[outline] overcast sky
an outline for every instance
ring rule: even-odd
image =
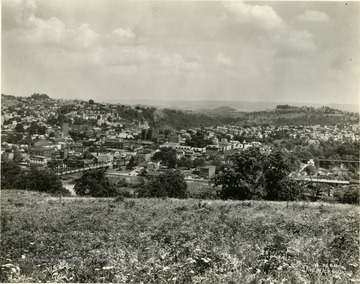
[[[20,96],[28,96],[35,92],[45,93],[54,98],[72,98],[102,100],[138,99],[221,100],[332,103],[359,103],[359,59],[359,2],[244,2],[172,1],[64,0],[50,1],[2,0],[2,93]]]

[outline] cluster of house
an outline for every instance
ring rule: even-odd
[[[151,157],[161,148],[166,147],[176,149],[177,159],[184,157],[193,160],[202,156],[205,160],[210,156],[217,155],[222,158],[225,153],[230,153],[233,151],[238,151],[252,147],[259,147],[265,151],[270,151],[269,146],[263,145],[259,142],[251,142],[222,139],[218,140],[212,133],[207,133],[207,137],[212,137],[213,144],[202,147],[192,147],[184,145],[184,141],[191,138],[191,131],[195,132],[199,130],[184,131],[180,131],[175,134],[171,133],[166,134],[160,133],[159,129],[147,127],[149,125],[143,125],[141,130],[136,134],[137,140],[132,136],[124,136],[111,130],[95,138],[84,139],[75,142],[69,135],[69,131],[74,129],[85,132],[89,130],[87,126],[71,125],[67,123],[63,123],[60,132],[50,137],[47,135],[33,135],[31,145],[2,143],[2,155],[7,159],[14,159],[14,155],[20,155],[19,164],[23,167],[35,166],[43,168],[57,168],[86,167],[92,164],[98,163],[109,164],[113,169],[126,170],[130,162],[148,171],[158,171],[163,166],[158,162],[153,162]],[[215,166],[207,164],[198,168],[195,175],[188,175],[194,178],[202,178],[209,179],[215,172]]]
[[[271,151],[270,146],[257,142],[273,136],[279,132],[286,133],[288,138],[308,140],[325,141],[330,139],[342,141],[348,140],[353,141],[359,141],[360,125],[346,125],[342,127],[330,126],[260,126],[246,127],[224,126],[210,127],[203,129],[185,129],[175,132],[163,132],[158,128],[151,128],[146,121],[141,122],[137,121],[124,126],[113,105],[98,106],[79,101],[68,101],[54,100],[44,101],[40,104],[30,98],[24,98],[13,101],[9,99],[3,101],[1,121],[2,135],[10,135],[16,133],[27,133],[32,122],[36,121],[37,125],[44,128],[42,134],[30,134],[32,142],[16,144],[3,142],[1,147],[2,157],[10,160],[20,156],[19,163],[21,167],[36,166],[44,168],[49,167],[74,167],[85,166],[95,163],[103,163],[110,164],[117,169],[125,169],[130,162],[150,171],[155,171],[161,168],[161,164],[152,161],[152,156],[162,147],[170,147],[176,150],[177,158],[185,157],[191,160],[201,157],[208,158],[215,155],[224,160],[231,153],[253,147],[258,147],[265,152]],[[70,119],[71,123],[62,123],[61,127],[50,126],[47,122],[53,117],[57,117],[59,108],[65,105],[71,105],[80,106],[80,110],[67,112],[66,117]],[[183,143],[199,131],[203,132],[205,140],[212,142],[203,147],[193,147],[187,146]],[[212,165],[205,165],[198,171],[200,177],[208,178],[216,171]],[[82,135],[76,138],[70,136],[71,131]],[[24,128],[20,130],[16,128],[21,123]],[[93,124],[86,123],[93,119]],[[107,127],[101,127],[104,123]]]
[[[336,180],[346,180],[350,179],[348,175],[349,175],[349,170],[344,164],[340,163],[340,165],[336,166],[336,165],[331,167],[327,169],[322,167],[316,167],[313,159],[309,159],[306,163],[301,163],[298,171],[291,173],[291,177],[299,179],[306,177],[310,177],[315,179]],[[312,170],[307,170],[309,168]]]
[[[240,136],[250,139],[265,140],[268,138],[276,137],[279,132],[285,139],[301,140],[307,143],[310,143],[330,140],[343,142],[348,141],[352,142],[355,141],[360,141],[360,124],[348,124],[340,127],[336,125],[324,125],[302,126],[257,126],[241,127],[227,126],[208,128],[210,133],[227,135],[231,140],[233,137]]]

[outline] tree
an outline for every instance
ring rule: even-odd
[[[13,133],[9,134],[5,139],[1,139],[4,141],[12,144],[19,144],[19,143],[23,138],[23,133]]]
[[[214,154],[210,156],[211,164],[212,165],[216,166],[217,171],[221,166],[222,164],[222,160],[219,154]]]
[[[117,193],[115,187],[113,186],[105,175],[105,169],[95,169],[93,170],[89,170],[84,172],[81,178],[76,181],[74,188],[76,194],[83,196],[88,195],[95,197],[109,197],[116,196]]]
[[[128,164],[127,163],[126,167],[128,170],[132,170],[136,165],[134,156],[131,156],[131,157]]]
[[[188,195],[187,190],[187,184],[183,175],[180,171],[173,170],[163,173],[150,179],[147,185],[143,187],[138,189],[138,197],[162,197],[183,198],[187,198]]]
[[[40,135],[44,135],[46,133],[47,127],[45,126],[38,126],[37,133]]]
[[[347,186],[344,188],[339,189],[341,190],[336,190],[334,194],[334,196],[338,202],[344,203],[355,204],[359,204],[359,188],[355,186]]]
[[[160,149],[160,151],[156,152],[152,158],[153,161],[160,161],[169,168],[174,168],[176,167],[177,159],[177,153],[175,149],[163,147],[163,148]]]
[[[222,186],[219,192],[219,196],[224,199],[256,199],[263,198],[269,200],[294,200],[299,194],[299,189],[296,183],[288,177],[290,172],[294,170],[298,164],[296,159],[294,159],[283,151],[277,150],[268,155],[263,153],[258,149],[252,147],[230,158],[230,162],[228,164],[221,166],[219,173],[214,176],[213,180],[215,186]]]
[[[185,145],[193,147],[197,147],[202,148],[208,145],[214,144],[211,142],[213,141],[209,139],[205,139],[205,136],[203,132],[201,131],[197,131],[195,135],[192,135],[190,140],[186,140]]]
[[[24,132],[24,128],[23,124],[19,123],[18,123],[15,128],[15,131],[18,132]]]
[[[177,167],[180,167],[190,169],[193,165],[193,163],[191,159],[187,157],[183,156],[178,160],[177,161]]]
[[[200,167],[205,166],[206,160],[204,158],[200,157],[201,158],[197,158],[193,161],[193,165],[196,167]]]
[[[233,169],[225,169],[222,173],[215,176],[214,181],[215,186],[220,186],[221,184],[221,189],[218,193],[219,197],[223,199],[232,199],[241,200],[252,199],[253,195],[252,184],[245,180],[241,174],[241,173],[237,172]]]
[[[61,181],[57,175],[53,173],[51,173],[47,170],[39,169],[32,167],[26,175],[26,188],[30,189],[31,190],[50,193],[55,194],[60,194],[60,193],[65,195],[69,194],[68,190],[67,190],[62,186],[62,182]]]
[[[304,171],[308,174],[306,175],[312,176],[316,174],[316,167],[312,165],[307,165],[304,169]]]
[[[49,125],[53,126],[57,124],[58,124],[58,119],[54,116],[49,116],[46,123]]]
[[[46,126],[42,126],[38,125],[34,120],[32,123],[31,121],[30,127],[28,129],[29,134],[31,135],[35,134],[44,135],[46,131],[47,127]]]
[[[35,100],[39,100],[50,99],[50,98],[47,94],[43,94],[35,93],[31,95],[31,98]]]
[[[257,148],[250,148],[238,154],[237,154],[230,158],[230,164],[222,166],[218,174],[214,175],[213,181],[215,186],[221,186],[221,190],[218,193],[222,199],[255,199],[263,197],[265,195],[264,190],[265,182],[263,172],[263,168],[265,157]]]
[[[90,99],[89,102],[90,106],[91,105],[95,104],[94,100]]]
[[[21,184],[19,182],[21,181],[20,176],[22,176],[22,171],[19,165],[13,161],[9,160],[3,160],[1,163],[1,188],[6,189],[18,188],[22,188]]]
[[[9,189],[13,188],[18,189],[26,189],[36,191],[44,192],[54,194],[61,194],[66,195],[70,194],[68,190],[63,187],[61,181],[58,176],[54,174],[49,172],[48,170],[38,169],[32,166],[29,171],[25,171],[20,168],[15,162],[11,161],[3,161],[1,164],[1,187]]]
[[[272,152],[267,158],[264,169],[266,196],[265,198],[268,200],[295,200],[299,193],[297,185],[294,181],[289,178],[290,172],[294,170],[296,166],[296,160],[293,160],[291,156],[283,151],[279,150]],[[290,162],[293,161],[293,163]]]

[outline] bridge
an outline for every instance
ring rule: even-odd
[[[356,164],[360,164],[360,161],[358,160],[343,160],[327,159],[318,159],[319,163],[327,162],[338,163],[345,163]],[[307,162],[310,160],[308,159],[299,159],[303,162]]]
[[[112,163],[102,163],[98,164],[94,164],[82,167],[73,167],[61,166],[55,167],[50,169],[50,172],[54,173],[58,176],[62,176],[77,173],[82,172],[93,169],[106,168],[108,168],[112,166]]]
[[[80,167],[74,167],[60,166],[51,168],[50,171],[58,176],[70,175],[71,174],[78,173],[93,169],[108,168],[112,167],[112,163],[102,163],[98,164],[94,164],[86,166]],[[351,180],[349,181],[339,180],[320,179],[316,178],[304,177],[302,178],[293,178],[293,180],[301,182],[314,183],[330,184],[335,185],[340,185],[359,184],[359,181]],[[192,179],[186,178],[186,182],[192,182],[209,183],[209,180],[205,179]],[[113,173],[108,173],[108,175],[113,175],[127,177],[131,177],[125,174],[119,173],[115,173],[111,172]]]
[[[333,180],[323,179],[313,178],[306,177],[302,178],[292,178],[296,181],[305,182],[317,183],[321,183],[337,185],[346,185],[350,184],[350,181],[338,180]]]

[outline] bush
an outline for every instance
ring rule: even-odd
[[[147,185],[143,187],[138,189],[138,197],[164,197],[183,198],[187,198],[188,196],[187,188],[187,184],[184,177],[182,173],[178,171],[168,171],[168,172],[161,174],[150,179]]]
[[[89,170],[84,172],[82,178],[78,179],[74,187],[76,194],[81,196],[88,195],[94,197],[113,197],[117,195],[116,188],[113,186],[105,175],[105,170],[101,169],[95,170]]]
[[[25,188],[24,184],[24,180],[25,179],[21,178],[24,174],[24,173],[18,165],[18,164],[12,161],[2,161],[1,164],[1,188],[11,189],[12,188],[19,189],[23,189]]]
[[[218,174],[213,177],[214,185],[221,187],[218,193],[219,197],[223,199],[234,199],[238,200],[261,199],[281,201],[286,200],[296,200],[300,194],[300,190],[296,183],[291,181],[289,177],[290,172],[296,168],[297,160],[289,154],[281,150],[274,151],[269,154],[263,153],[257,148],[252,147],[229,158],[231,162],[222,166]]]
[[[24,189],[49,193],[54,194],[70,195],[70,192],[62,186],[62,183],[58,176],[46,170],[33,167],[26,171],[21,169],[17,164],[12,161],[2,162],[1,175],[1,187],[9,189],[11,188],[20,189]]]
[[[355,186],[350,186],[352,187],[347,187],[342,189],[338,189],[334,194],[334,196],[338,202],[352,204],[358,204],[359,202],[359,188]]]
[[[121,189],[117,189],[116,194],[118,196],[120,196],[124,198],[132,198],[133,196],[133,191],[132,193],[131,189],[123,188],[119,188]]]

